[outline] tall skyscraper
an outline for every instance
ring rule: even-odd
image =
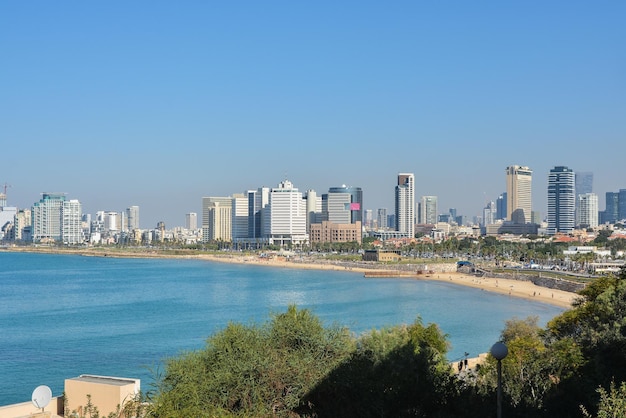
[[[483,210],[483,216],[482,225],[484,226],[494,224],[496,219],[496,215],[497,211],[495,202],[492,201],[487,204]]]
[[[351,187],[344,185],[338,187],[333,187],[329,188],[328,195],[335,194],[347,194],[350,196],[348,208],[347,208],[350,214],[350,219],[348,223],[355,223],[359,220],[363,224],[363,193],[361,187]]]
[[[575,187],[577,196],[583,194],[589,193],[593,193],[593,172],[575,172]]]
[[[388,227],[387,210],[386,208],[379,208],[377,211],[377,223],[378,229],[385,229]]]
[[[605,213],[604,217],[603,222],[614,223],[618,220],[619,216],[619,193],[615,192],[606,192],[605,201],[606,204],[604,213]]]
[[[233,241],[248,238],[248,223],[249,219],[248,214],[249,213],[248,206],[248,198],[247,193],[233,194],[232,203],[232,231],[231,236]]]
[[[530,223],[532,208],[532,171],[529,167],[514,165],[506,168],[507,190],[507,219],[519,224]]]
[[[507,217],[507,194],[508,193],[504,192],[497,198],[496,203],[496,219],[506,219]]]
[[[62,225],[61,230],[62,242],[67,245],[74,245],[84,242],[84,238],[82,226],[82,208],[80,202],[74,199],[64,201],[61,207]]]
[[[202,228],[203,242],[209,242],[213,240],[231,241],[232,212],[232,197],[202,197],[202,208],[203,212],[202,219]]]
[[[618,220],[621,221],[626,220],[626,189],[620,189],[618,195]]]
[[[31,211],[32,221],[32,236],[33,242],[62,242],[65,244],[78,244],[83,242],[81,206],[79,200],[67,200],[64,193],[43,193],[42,198],[39,202],[34,203]]]
[[[190,230],[194,230],[197,229],[197,213],[193,212],[191,212],[186,214],[185,218],[186,222],[185,223],[186,229]]]
[[[278,188],[272,188],[269,195],[269,204],[268,211],[264,212],[266,219],[264,222],[265,234],[269,239],[269,243],[282,246],[300,245],[308,242],[308,235],[306,229],[306,221],[307,217],[306,208],[306,202],[303,198],[302,194],[290,181],[286,180],[278,184]]]
[[[31,213],[32,215],[32,238],[34,243],[45,242],[57,242],[61,240],[61,228],[62,224],[61,209],[66,197],[64,193],[43,193],[41,200],[33,204]]]
[[[248,238],[254,239],[258,239],[264,236],[265,229],[263,223],[265,218],[262,213],[268,208],[269,205],[270,187],[262,187],[255,190],[248,190]]]
[[[565,166],[557,166],[550,170],[548,181],[548,226],[547,230],[548,234],[553,235],[558,232],[564,233],[568,233],[572,232],[575,226],[575,176],[574,171]]]
[[[438,196],[422,196],[421,200],[420,211],[420,222],[423,224],[436,224],[438,221]]]
[[[579,214],[579,204],[583,202],[583,201],[579,199],[580,195],[593,193],[593,173],[589,172],[575,172],[575,183],[576,205],[576,225],[579,226],[580,225],[579,220],[581,218],[581,214]]]
[[[415,179],[413,173],[398,173],[397,184],[395,188],[395,213],[396,231],[406,235],[408,237],[413,238],[415,235]]]
[[[139,229],[139,206],[132,206],[126,209],[127,230],[129,231],[133,231],[137,229]]]
[[[593,228],[598,226],[598,196],[594,193],[585,193],[577,195],[576,214],[576,226],[583,228]]]

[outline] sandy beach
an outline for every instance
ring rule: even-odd
[[[541,302],[565,308],[569,308],[578,295],[575,293],[541,287],[529,281],[480,277],[453,272],[447,273],[438,273],[415,275],[407,275],[399,272],[396,277],[411,278],[418,280],[430,280],[446,282],[477,288],[482,290]],[[204,259],[209,261],[239,263],[249,263],[257,265],[264,265],[274,267],[344,271],[367,273],[373,270],[366,268],[351,267],[348,269],[340,265],[316,263],[296,262],[280,259],[261,259],[257,257],[236,257],[220,257],[208,255],[199,255],[197,259]]]
[[[381,270],[351,265],[347,267],[345,263],[279,257],[260,257],[256,255],[248,254],[241,255],[232,253],[216,254],[200,254],[196,253],[184,254],[163,253],[159,251],[126,251],[117,249],[109,251],[103,248],[95,249],[58,249],[35,247],[10,247],[2,250],[17,252],[35,252],[42,253],[71,254],[106,257],[171,258],[194,259],[225,263],[248,264],[278,268],[308,269],[359,272],[365,274]],[[459,285],[477,288],[485,291],[509,295],[515,297],[533,300],[565,308],[569,308],[578,295],[575,293],[538,286],[529,281],[481,277],[453,272],[438,272],[427,274],[409,274],[399,271],[394,271],[393,265],[389,265],[384,276],[391,278],[397,277],[448,282]]]

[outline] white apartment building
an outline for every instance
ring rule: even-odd
[[[282,246],[287,246],[292,245],[296,246],[304,244],[308,241],[308,236],[306,228],[307,213],[306,202],[303,198],[302,194],[290,181],[286,180],[279,184],[277,188],[272,188],[269,194],[269,201],[268,210],[264,211],[264,216],[265,220],[263,223],[265,230],[265,236],[269,238],[269,243]]]
[[[57,242],[61,240],[61,208],[66,198],[64,193],[43,193],[42,198],[39,202],[34,203],[31,211],[32,219],[32,238],[34,243],[47,242]]]
[[[415,236],[415,178],[413,173],[398,173],[397,184],[395,188],[395,212],[396,230],[406,236],[411,238]]]
[[[74,199],[67,201],[64,193],[43,193],[42,199],[34,204],[31,210],[32,236],[32,240],[37,243],[46,242],[62,242],[66,244],[78,244],[83,242],[82,219],[82,208],[80,202]]]
[[[579,227],[590,228],[594,228],[598,226],[598,196],[594,193],[585,193],[577,195],[577,212],[576,210],[577,220],[576,225]]]
[[[129,231],[133,231],[137,229],[139,229],[139,206],[130,206],[130,207],[126,209],[127,226],[127,230]]]
[[[84,242],[84,237],[82,225],[82,207],[79,201],[74,199],[68,201],[64,201],[61,208],[62,224],[61,233],[62,237],[62,241],[64,244],[73,245]]]
[[[434,225],[438,223],[438,196],[422,196],[421,200],[420,209],[420,223],[425,224],[432,224]]]
[[[185,226],[187,230],[196,230],[197,228],[197,213],[193,212],[191,212],[186,214],[185,219],[186,219]]]

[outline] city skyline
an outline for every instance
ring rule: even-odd
[[[321,194],[342,184],[363,188],[363,209],[393,211],[395,178],[399,172],[415,173],[415,197],[438,196],[439,213],[453,208],[470,219],[481,214],[485,205],[507,190],[503,169],[514,164],[533,169],[532,208],[546,218],[549,169],[563,165],[577,172],[592,172],[600,210],[605,209],[604,194],[626,188],[626,167],[622,162],[626,131],[622,118],[626,111],[626,60],[621,43],[626,34],[622,20],[626,4],[597,5],[559,1],[543,5],[486,3],[445,5],[404,3],[388,6],[358,3],[272,4],[130,4],[114,1],[104,5],[4,4],[0,16],[0,52],[3,58],[0,109],[0,185],[8,184],[8,205],[29,209],[46,192],[63,192],[82,203],[84,213],[141,207],[141,228],[152,228],[161,220],[169,227],[184,225],[187,212],[201,213],[202,197],[231,195],[264,186],[273,187],[286,178],[302,191],[312,189]]]

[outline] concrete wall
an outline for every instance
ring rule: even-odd
[[[0,407],[0,418],[22,418],[49,417],[54,418],[63,416],[63,396],[58,397],[53,397],[51,401],[44,409],[44,415],[41,414],[41,409],[34,406],[32,402],[27,402],[4,406]]]

